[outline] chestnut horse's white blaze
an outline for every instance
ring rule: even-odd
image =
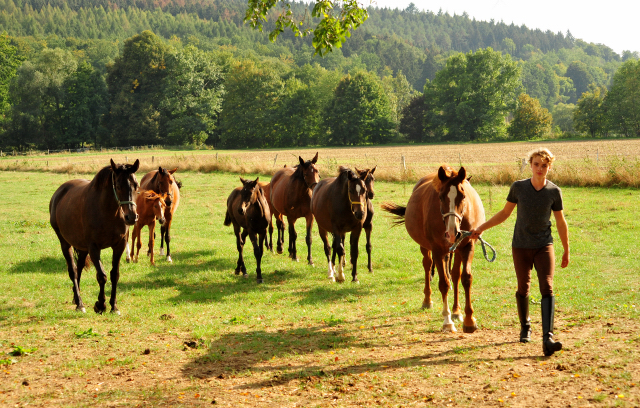
[[[450,244],[455,242],[457,230],[456,229],[457,216],[455,206],[455,200],[458,194],[457,186],[452,185],[447,196],[449,201],[449,211],[447,214],[445,222],[446,222],[446,230],[445,237],[449,240]]]

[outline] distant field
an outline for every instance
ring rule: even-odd
[[[48,222],[48,201],[58,185],[71,178],[90,178],[94,175],[1,171],[3,204],[0,208],[0,390],[0,406],[122,407],[139,406],[176,407],[224,407],[517,406],[527,407],[604,406],[634,407],[640,405],[640,277],[636,243],[640,240],[638,190],[626,188],[562,188],[572,247],[570,268],[556,270],[555,289],[557,297],[556,331],[566,348],[549,359],[541,356],[539,304],[532,303],[533,343],[519,344],[510,243],[515,217],[484,235],[498,251],[498,260],[490,265],[476,250],[472,298],[479,329],[476,333],[441,333],[442,309],[437,278],[432,282],[434,309],[421,311],[424,277],[419,250],[403,227],[391,228],[391,220],[378,209],[383,200],[406,204],[413,183],[377,181],[373,238],[373,274],[367,273],[364,240],[360,239],[360,285],[329,283],[320,240],[314,225],[312,252],[316,267],[294,262],[282,255],[266,253],[262,263],[264,284],[255,283],[255,263],[250,244],[244,248],[249,278],[233,275],[237,254],[232,228],[223,226],[226,197],[239,183],[237,174],[182,172],[182,200],[173,224],[172,265],[157,255],[154,268],[143,255],[137,264],[122,263],[117,299],[122,316],[96,315],[91,308],[98,292],[94,269],[84,272],[81,286],[87,314],[74,312],[70,282],[57,239]],[[503,206],[508,187],[479,184],[477,188],[489,217]],[[297,224],[300,253],[306,253],[302,222]],[[538,282],[532,279],[533,302],[539,302]],[[110,266],[111,250],[102,251],[102,264]],[[26,355],[9,355],[22,350]]]
[[[481,182],[506,185],[522,176],[522,161],[528,151],[541,146],[550,148],[558,160],[550,178],[562,185],[570,186],[640,186],[640,139],[560,142],[556,141],[531,143],[523,142],[468,144],[386,146],[378,147],[324,148],[254,150],[203,150],[181,151],[153,150],[115,151],[98,154],[90,153],[77,153],[33,156],[5,157],[0,160],[0,170],[37,171],[48,171],[70,173],[93,172],[108,163],[108,157],[118,162],[141,160],[142,170],[146,171],[159,165],[200,172],[223,171],[270,175],[284,165],[296,164],[300,155],[307,161],[318,151],[320,171],[323,176],[335,174],[339,165],[357,166],[362,168],[377,166],[376,175],[378,180],[399,181],[415,181],[436,169],[441,163],[448,163],[453,166],[465,165],[476,182]]]

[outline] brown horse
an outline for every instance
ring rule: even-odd
[[[465,292],[465,314],[463,322],[463,332],[473,333],[477,328],[471,303],[471,287],[473,279],[471,269],[474,250],[474,241],[465,238],[457,247],[451,268],[449,249],[459,235],[461,229],[469,231],[476,228],[485,221],[484,209],[479,196],[466,178],[464,166],[457,172],[447,165],[440,167],[438,171],[423,178],[416,184],[406,207],[388,203],[382,204],[382,209],[396,215],[398,224],[404,223],[409,234],[420,246],[423,257],[423,266],[425,273],[425,282],[423,308],[432,308],[430,280],[432,264],[435,263],[439,277],[439,288],[443,301],[443,331],[457,331],[452,318],[459,321],[462,317],[459,301],[458,285],[461,279]],[[453,280],[454,297],[453,317],[448,305],[447,295],[451,283],[449,279]]]
[[[235,274],[243,273],[243,277],[247,277],[246,267],[244,263],[243,254],[243,247],[248,234],[252,243],[257,264],[257,283],[263,283],[261,272],[261,259],[263,255],[263,246],[266,236],[267,229],[271,216],[268,204],[263,191],[258,182],[259,178],[253,181],[249,181],[240,177],[243,186],[235,188],[227,199],[227,210],[224,222],[225,226],[233,225],[239,256],[235,270]]]
[[[100,288],[98,299],[94,306],[94,312],[102,314],[106,309],[105,286],[107,279],[106,273],[100,259],[101,250],[111,246],[113,253],[110,279],[112,284],[110,302],[112,313],[119,314],[116,302],[116,294],[119,277],[119,262],[126,245],[126,237],[129,226],[134,224],[138,218],[133,200],[138,186],[134,173],[139,169],[139,160],[132,165],[116,165],[111,159],[111,165],[101,169],[91,181],[78,179],[65,182],[54,193],[49,204],[50,222],[60,242],[63,254],[67,264],[69,276],[73,284],[74,302],[78,311],[86,312],[80,293],[81,274],[87,263],[87,255],[95,266],[97,271],[97,278]],[[77,266],[73,260],[74,250],[77,255]]]
[[[282,217],[286,216],[289,226],[289,245],[288,249],[290,258],[297,261],[297,256],[295,222],[298,218],[305,217],[307,230],[306,241],[308,248],[308,255],[307,259],[310,265],[313,265],[311,253],[311,231],[313,223],[313,215],[311,211],[311,202],[312,190],[319,180],[319,173],[316,164],[318,157],[318,152],[313,159],[306,162],[299,156],[299,164],[293,167],[284,167],[274,174],[271,180],[271,203],[273,207],[278,231],[277,252],[283,253],[284,231],[284,221]]]
[[[161,241],[159,255],[163,255],[164,243],[166,240],[167,249],[166,260],[171,263],[172,261],[170,250],[170,245],[171,237],[170,233],[173,217],[178,207],[180,200],[180,193],[181,183],[176,181],[173,175],[178,169],[169,170],[159,167],[159,169],[147,173],[142,179],[140,183],[140,187],[142,191],[151,190],[158,194],[167,194],[165,213],[165,222],[161,227]]]
[[[148,256],[150,256],[150,261],[151,265],[155,265],[154,256],[154,247],[156,218],[160,224],[164,226],[165,220],[166,194],[159,195],[150,190],[138,195],[136,202],[139,217],[133,229],[130,256],[133,262],[137,262],[140,250],[142,246],[141,239],[141,231],[144,226],[148,226],[149,230]],[[137,250],[134,258],[134,246]],[[136,248],[136,239],[138,240]]]
[[[258,182],[259,186],[262,188],[264,195],[269,207],[270,212],[269,221],[268,231],[269,235],[267,240],[265,242],[266,249],[273,252],[272,237],[274,228],[273,229],[273,224],[271,215],[275,214],[270,198],[271,186],[270,182]]]
[[[358,244],[363,225],[367,217],[367,191],[364,179],[368,177],[368,172],[361,177],[348,168],[341,166],[337,177],[325,179],[319,182],[314,189],[311,202],[311,209],[319,228],[319,234],[324,244],[324,249],[328,264],[328,278],[341,283],[345,281],[344,268],[344,258],[345,254],[344,243],[346,233],[350,231],[350,255],[352,267],[352,282],[358,283],[357,272]],[[329,246],[327,236],[330,231],[333,237],[332,247]],[[335,263],[336,253],[338,257],[338,264]],[[333,251],[330,259],[330,247]],[[337,272],[333,266],[337,265]]]
[[[366,249],[368,257],[368,268],[369,272],[373,273],[371,256],[372,246],[371,241],[372,225],[372,221],[374,213],[374,209],[371,201],[374,197],[375,194],[374,189],[374,182],[375,180],[374,173],[377,167],[376,165],[374,168],[361,170],[355,168],[356,172],[362,180],[364,180],[367,191],[367,215],[363,227],[366,237]]]

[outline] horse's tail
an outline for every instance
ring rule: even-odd
[[[405,220],[406,207],[395,204],[395,203],[386,202],[381,204],[381,209],[394,215],[395,215],[393,223],[395,226],[403,224]]]
[[[85,265],[83,269],[84,270],[88,270],[91,266],[93,263],[89,254],[88,253],[85,261]],[[74,252],[74,261],[77,266],[79,252],[75,247],[73,248]]]
[[[224,225],[227,226],[231,225],[231,217],[228,211],[227,211],[225,216]]]

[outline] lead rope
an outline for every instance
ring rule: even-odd
[[[490,263],[495,261],[497,254],[496,250],[487,242],[481,237],[478,237],[481,243],[484,256],[486,260]],[[469,231],[461,231],[461,235],[449,249],[450,252],[454,252],[457,248],[461,241],[473,234]],[[493,254],[493,256],[490,260],[487,255],[487,251],[485,245],[489,247]]]

